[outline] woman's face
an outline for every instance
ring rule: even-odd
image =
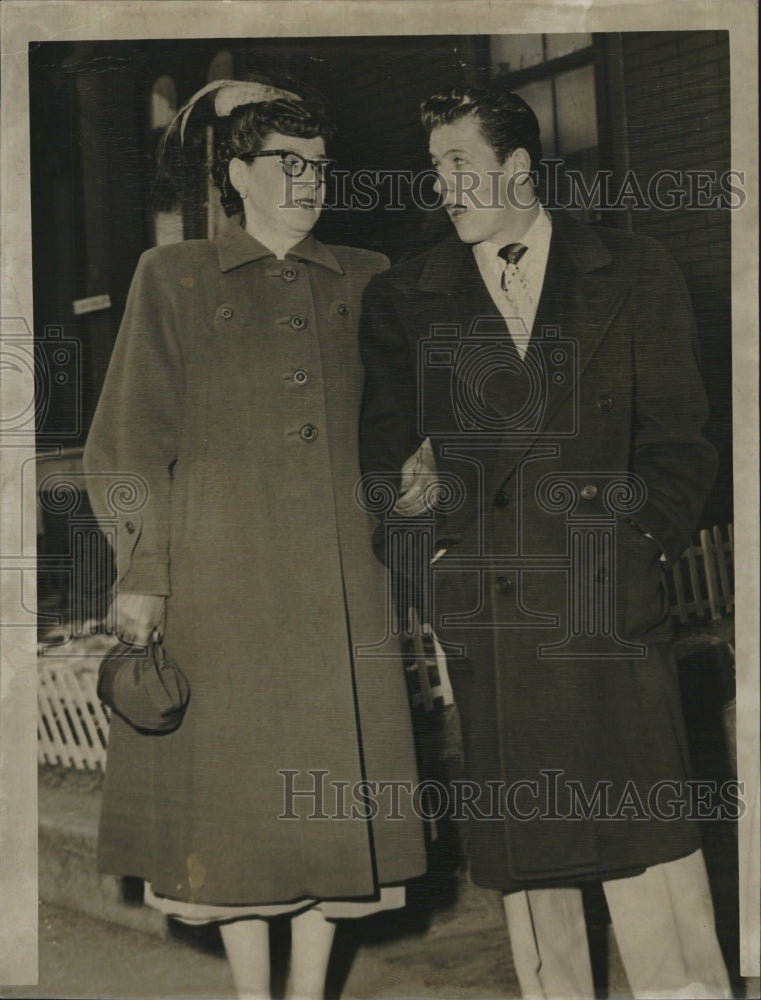
[[[240,161],[242,168],[238,168],[234,180],[240,193],[244,187],[248,195],[243,199],[247,229],[255,235],[257,230],[269,234],[273,233],[284,238],[302,239],[312,230],[320,215],[324,198],[324,178],[311,162],[301,163],[295,158],[277,155],[265,156],[259,155],[250,161]],[[267,139],[259,153],[281,150],[297,154],[309,161],[324,161],[326,157],[324,140],[320,137],[308,139],[272,133]],[[296,173],[303,165],[304,169],[300,176],[290,176],[289,173]],[[285,161],[288,172],[281,164],[281,160]]]

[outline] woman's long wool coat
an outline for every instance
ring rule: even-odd
[[[189,677],[192,693],[187,715],[176,734],[157,737],[141,735],[112,718],[98,862],[102,871],[147,878],[157,893],[185,901],[214,904],[272,903],[311,898],[360,898],[425,871],[421,824],[413,818],[386,820],[391,792],[360,786],[359,782],[415,782],[415,761],[402,665],[386,635],[386,577],[370,551],[373,518],[358,503],[357,425],[363,377],[355,335],[361,294],[369,278],[387,265],[384,257],[370,252],[323,245],[309,236],[281,261],[233,222],[216,241],[190,241],[147,251],[140,260],[84,458],[92,505],[116,552],[118,586],[125,592],[167,595],[166,649]]]

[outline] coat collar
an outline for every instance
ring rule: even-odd
[[[606,266],[612,262],[610,252],[591,227],[561,213],[551,213],[553,225],[553,241],[557,240],[558,246],[573,269],[580,274],[585,274]],[[452,233],[430,251],[428,260],[420,275],[418,286],[421,290],[445,294],[456,294],[464,279],[470,272],[469,264],[473,254],[471,246],[462,242],[456,233]]]
[[[215,240],[218,252],[220,268],[224,273],[243,265],[262,259],[275,256],[271,250],[259,242],[244,229],[242,223],[242,216],[235,216],[229,220],[227,224]],[[345,274],[343,269],[327,246],[321,243],[310,234],[288,252],[287,257],[310,262],[334,271],[339,274]]]

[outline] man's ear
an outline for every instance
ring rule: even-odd
[[[519,177],[516,183],[523,184],[530,180],[529,173],[531,169],[531,159],[527,150],[523,147],[519,147],[512,152],[505,160],[504,167],[509,170],[511,175],[518,173]]]

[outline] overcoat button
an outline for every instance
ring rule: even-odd
[[[611,395],[607,394],[601,394],[596,401],[596,406],[602,411],[610,411],[613,405],[613,399]]]
[[[495,495],[494,500],[494,504],[499,507],[507,507],[510,502],[510,497],[503,489],[499,489]]]
[[[297,271],[292,267],[286,267],[281,273],[281,278],[287,282],[291,282],[295,280],[298,276]]]
[[[338,310],[337,308],[338,313],[342,316],[346,316],[350,313],[350,309],[347,304],[342,302],[338,306]]]
[[[223,319],[228,320],[232,318],[233,314],[233,310],[228,306],[226,306],[221,309],[220,314]]]
[[[593,484],[588,484],[581,488],[580,493],[582,498],[587,500],[591,500],[596,498],[598,491],[597,487]]]
[[[495,581],[497,590],[501,593],[510,593],[512,590],[512,582],[507,576],[498,576]]]
[[[291,317],[290,322],[291,327],[295,330],[303,330],[307,325],[307,320],[302,314],[296,314]]]
[[[305,385],[309,380],[309,373],[301,369],[294,372],[293,379],[298,385]]]
[[[134,534],[136,528],[134,522],[128,521],[125,525],[126,530],[128,534]]]
[[[306,424],[300,429],[299,434],[302,440],[309,443],[315,440],[318,435],[318,430],[313,424]]]

